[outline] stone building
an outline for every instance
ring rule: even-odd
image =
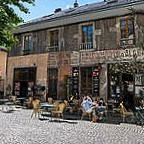
[[[2,98],[4,94],[4,86],[6,78],[6,69],[7,55],[7,50],[5,48],[1,47],[0,48],[0,98]]]
[[[115,71],[111,74],[114,65],[122,63],[131,63],[137,55],[138,61],[143,62],[143,50],[136,45],[141,39],[141,32],[140,28],[144,25],[144,2],[141,0],[111,0],[107,1],[103,1],[98,3],[88,4],[81,6],[75,3],[73,8],[62,10],[59,8],[54,11],[54,13],[28,22],[21,25],[19,29],[14,32],[14,35],[19,39],[19,43],[10,53],[8,61],[8,82],[13,86],[13,94],[20,96],[27,96],[28,87],[33,87],[33,85],[38,85],[45,86],[48,90],[49,95],[55,99],[61,99],[71,94],[83,94],[85,92],[97,97],[102,97],[106,100],[110,100],[117,101],[121,96],[125,88],[123,88],[123,83],[127,83],[127,87],[129,87],[130,91],[139,93],[139,90],[142,89],[142,80],[143,74],[139,73],[139,81],[137,85],[141,87],[136,90],[134,88],[135,86],[134,77],[127,71],[120,74]]]

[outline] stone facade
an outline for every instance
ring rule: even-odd
[[[8,60],[8,75],[7,73],[8,79],[8,84],[13,85],[14,71],[15,68],[21,68],[36,67],[37,69],[36,75],[37,79],[36,80],[36,84],[41,85],[47,86],[47,64],[48,54],[39,54],[37,55],[22,56],[18,57],[9,57]]]
[[[6,70],[7,64],[6,66],[7,60],[7,53],[4,49],[4,52],[2,49],[2,52],[0,48],[0,97],[3,97],[4,93],[5,86],[6,80]]]
[[[19,40],[20,43],[11,51],[10,56],[8,60],[8,83],[13,84],[13,76],[14,68],[31,67],[37,67],[36,84],[44,85],[49,87],[49,75],[48,68],[58,68],[58,78],[57,87],[58,95],[64,95],[64,90],[65,84],[64,80],[65,76],[72,76],[72,67],[92,67],[96,65],[101,65],[102,67],[100,78],[100,92],[99,96],[106,99],[107,97],[108,86],[107,65],[109,63],[124,61],[131,61],[136,54],[139,60],[143,61],[143,52],[136,45],[140,39],[141,35],[139,29],[143,25],[143,21],[144,15],[141,13],[136,13],[134,14],[128,9],[126,4],[124,8],[120,7],[116,8],[112,5],[113,9],[106,9],[107,13],[104,11],[91,11],[85,14],[81,13],[73,17],[75,15],[58,18],[54,21],[38,21],[23,25],[15,34]],[[121,43],[121,34],[120,21],[124,19],[130,19],[132,18],[134,22],[134,29],[135,37],[134,35],[135,42],[134,44],[122,46]],[[93,49],[88,50],[80,50],[80,46],[83,38],[82,33],[82,26],[93,25]],[[50,32],[55,30],[59,31],[58,37],[59,41],[58,44],[58,48],[59,48],[57,52],[53,51],[53,52],[48,51],[50,44]],[[33,38],[33,51],[28,55],[23,55],[22,51],[24,48],[24,35],[31,35]],[[134,5],[134,8],[138,9],[139,7]]]
[[[7,53],[4,51],[0,51],[0,62],[1,60],[0,65],[0,77],[1,79],[5,79],[6,73],[6,65]]]

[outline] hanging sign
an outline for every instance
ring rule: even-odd
[[[96,66],[94,67],[93,68],[92,74],[93,78],[93,93],[95,96],[99,96],[99,81],[100,71],[101,67],[100,66]]]
[[[77,92],[78,95],[79,91],[79,68],[77,67],[73,67],[72,72],[72,92],[74,96]]]

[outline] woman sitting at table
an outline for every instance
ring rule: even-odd
[[[99,120],[103,119],[102,118],[105,114],[106,107],[106,103],[104,102],[103,98],[100,98],[100,99],[98,103],[98,107],[96,111],[96,114],[99,116]]]
[[[86,95],[83,99],[83,103],[82,101],[81,105],[86,112],[91,113],[93,111],[95,103],[89,100],[87,96]]]

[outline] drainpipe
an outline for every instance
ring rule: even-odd
[[[81,56],[80,49],[78,52],[79,55],[78,60],[79,58],[78,64],[79,62],[79,79],[78,77],[79,83],[78,88],[79,86],[78,91],[79,89],[79,95],[78,93],[79,97],[81,93],[81,73],[80,68]]]
[[[8,65],[8,58],[9,50],[7,50],[6,60],[5,71],[6,71],[5,74],[4,89],[4,100],[6,98],[7,94],[7,79]]]

